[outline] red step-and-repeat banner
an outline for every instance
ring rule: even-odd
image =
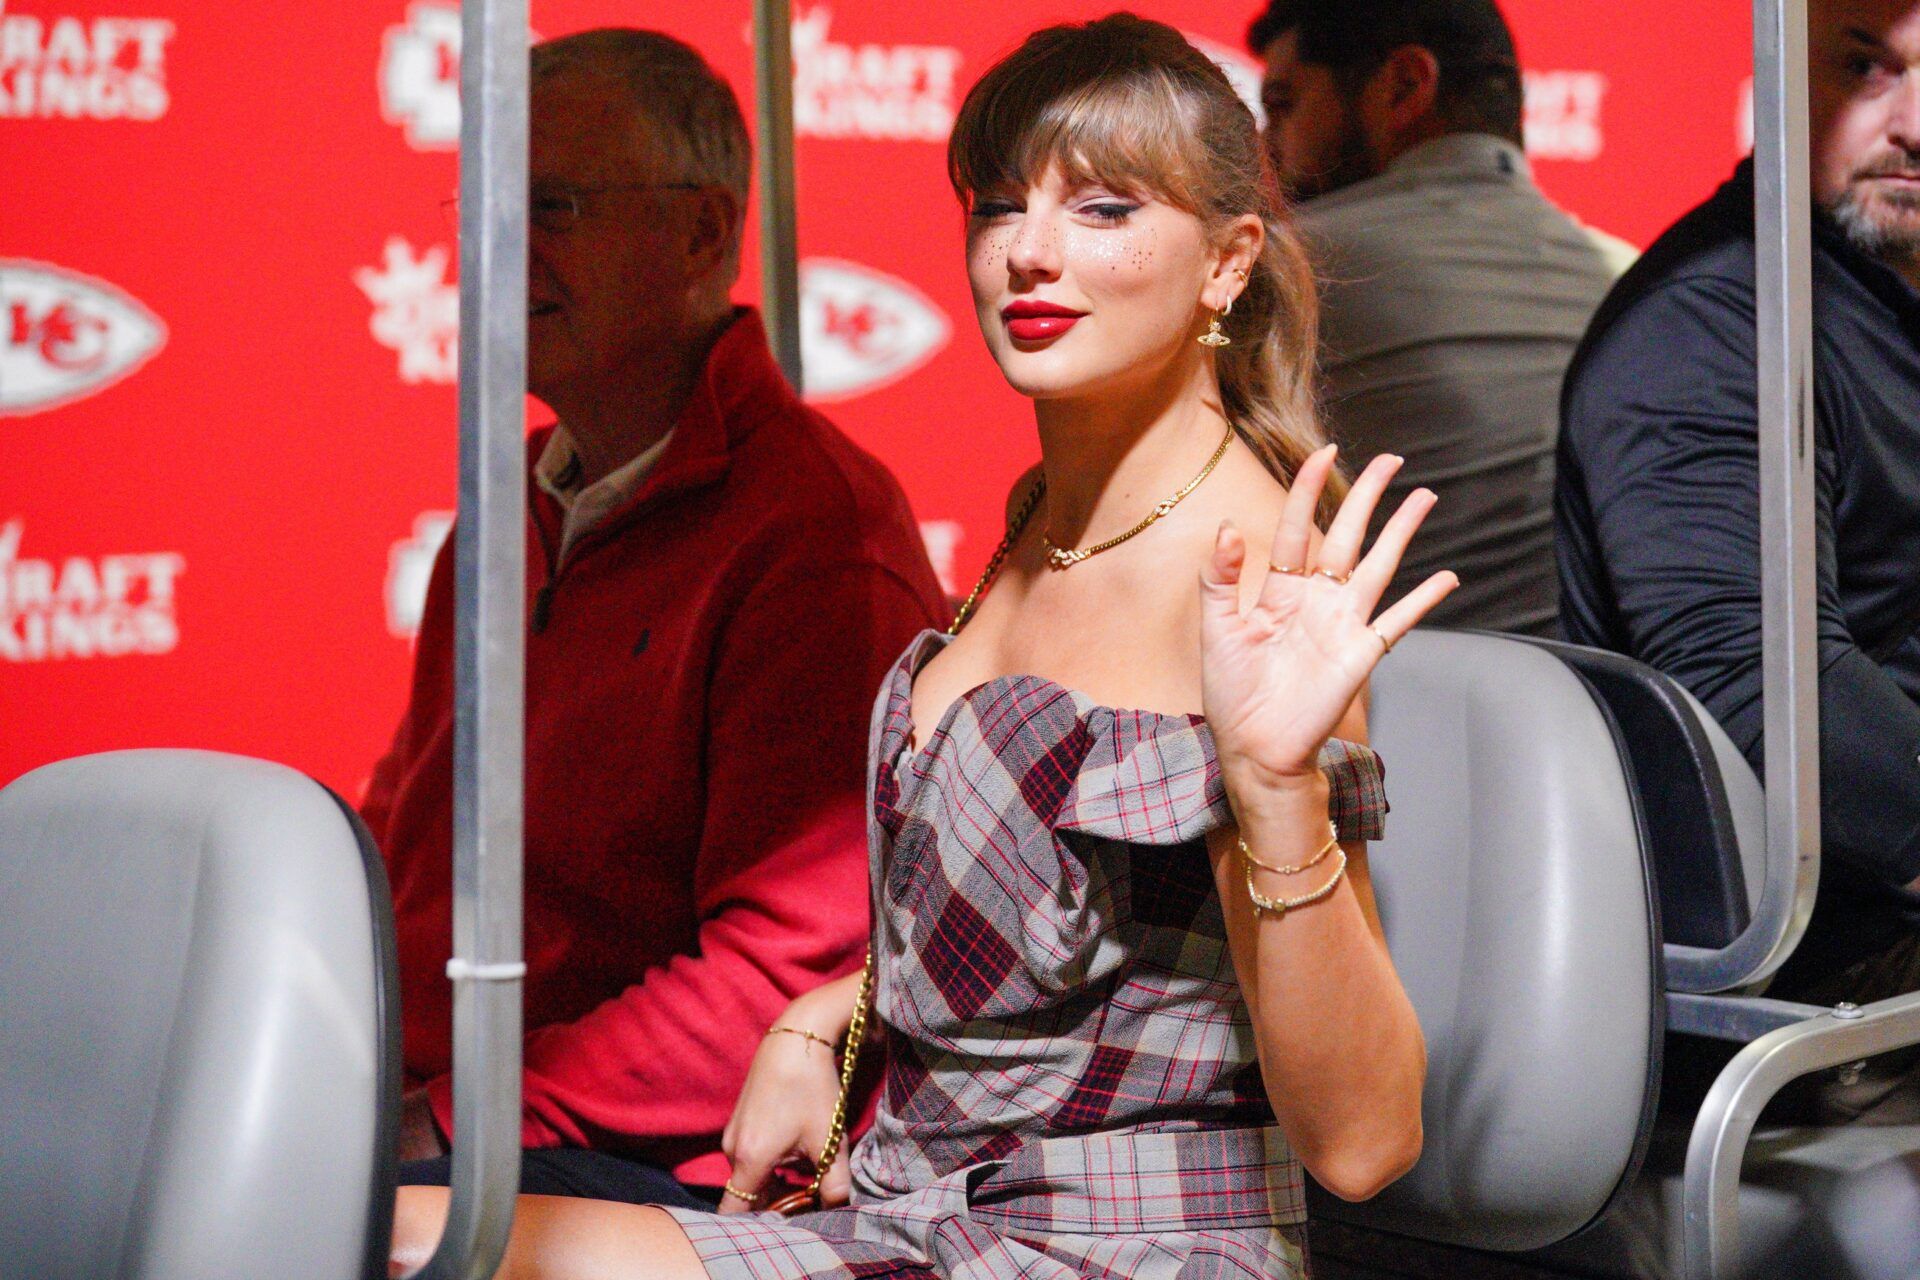
[[[272,757],[355,795],[400,712],[426,574],[455,498],[456,253],[442,204],[457,182],[459,10],[444,0],[347,0],[266,6],[229,0],[0,0],[0,782],[66,755],[128,746],[198,746]],[[961,260],[962,221],[943,178],[943,143],[964,89],[1034,26],[1106,13],[1111,3],[901,5],[888,0],[795,0],[793,42],[807,394],[898,473],[918,511],[932,558],[951,588],[967,584],[995,543],[1006,485],[1037,455],[1027,406],[1003,385],[977,337]],[[1750,12],[1742,0],[1507,0],[1527,74],[1527,142],[1543,187],[1584,222],[1642,246],[1728,173],[1750,141]],[[535,0],[533,27],[543,37],[610,23],[658,27],[692,42],[752,100],[747,0]],[[1256,99],[1259,68],[1241,44],[1253,3],[1145,0],[1137,10],[1179,26]],[[750,251],[739,297],[751,301],[756,269]]]

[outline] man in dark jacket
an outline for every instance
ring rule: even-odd
[[[1810,12],[1815,416],[1823,867],[1812,929],[1771,991],[1817,1002],[1876,999],[1920,986],[1920,491],[1920,127],[1920,5],[1911,0],[1824,0]],[[1753,178],[1746,163],[1722,189],[1663,236],[1606,300],[1572,365],[1565,390],[1556,509],[1566,638],[1626,653],[1673,675],[1699,697],[1758,769],[1762,750],[1761,590],[1756,391]]]

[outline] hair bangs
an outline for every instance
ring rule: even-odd
[[[1150,194],[1188,212],[1201,213],[1197,175],[1190,171],[1191,140],[1197,124],[1191,103],[1170,76],[1151,66],[1099,66],[1047,65],[1054,60],[1040,57],[1019,68],[1002,63],[980,83],[963,107],[949,143],[949,178],[958,199],[969,207],[982,192],[1031,187],[1056,164],[1070,184],[1098,184],[1119,193]]]

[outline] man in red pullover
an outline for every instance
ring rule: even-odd
[[[719,1139],[755,1049],[788,1000],[859,965],[867,930],[864,757],[871,704],[884,670],[920,629],[943,624],[948,613],[903,494],[886,470],[797,398],[772,362],[757,314],[732,305],[750,166],[748,136],[732,91],[690,48],[659,34],[607,29],[551,41],[533,53],[528,386],[559,418],[529,439],[524,1100],[525,1191],[687,1204],[713,1200],[729,1169]],[[407,1092],[402,1129],[403,1182],[445,1182],[451,1114],[451,859],[453,540],[431,576],[408,708],[362,806],[389,865],[399,936]]]

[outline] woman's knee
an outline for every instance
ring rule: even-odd
[[[401,1277],[416,1271],[429,1260],[442,1233],[448,1211],[449,1191],[446,1187],[423,1186],[407,1186],[397,1189],[388,1273],[390,1277]]]

